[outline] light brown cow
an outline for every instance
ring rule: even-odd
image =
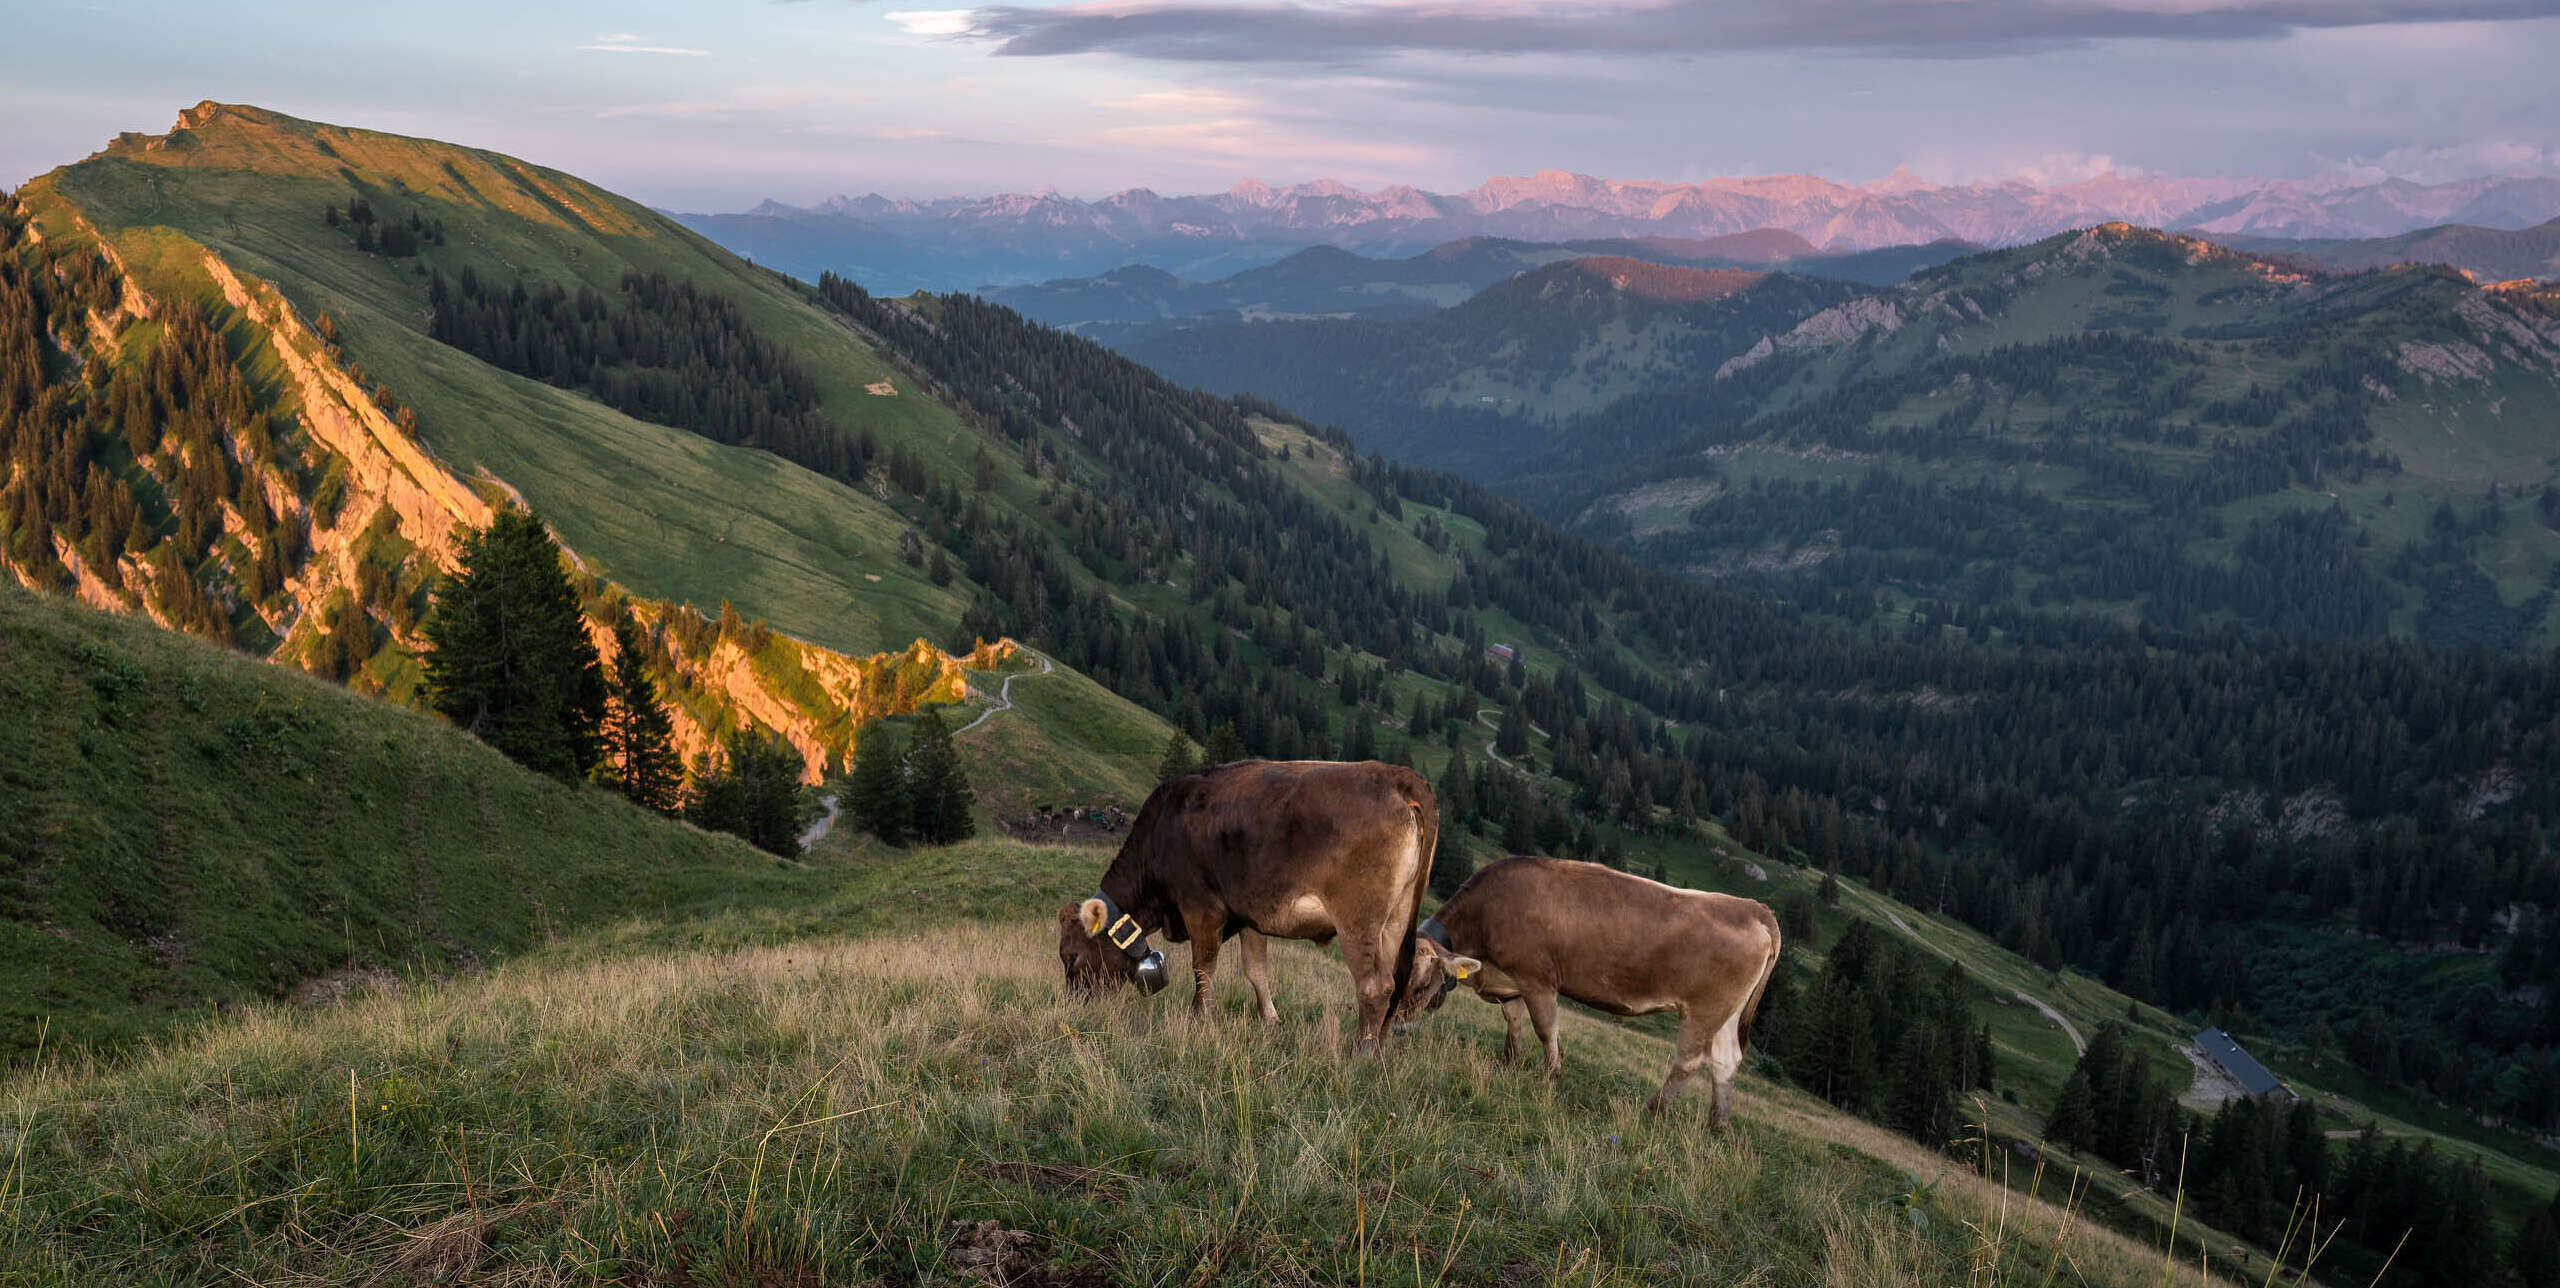
[[[1503,1062],[1518,1059],[1518,1024],[1524,1010],[1543,1044],[1546,1076],[1553,1080],[1561,1068],[1556,1016],[1558,995],[1622,1016],[1674,1009],[1682,1015],[1673,1068],[1646,1108],[1658,1113],[1698,1068],[1710,1069],[1714,1090],[1710,1124],[1718,1127],[1729,1121],[1731,1084],[1748,1043],[1750,1024],[1780,953],[1776,916],[1758,901],[1715,893],[1678,889],[1598,865],[1540,857],[1511,857],[1477,871],[1422,928],[1411,983],[1394,1016],[1398,1029],[1419,1021],[1461,980],[1504,1009],[1507,1028]]]
[[[1195,1012],[1205,1009],[1221,940],[1241,932],[1245,972],[1266,1021],[1278,1018],[1269,993],[1263,935],[1326,943],[1338,937],[1355,986],[1358,1014],[1357,1053],[1375,1053],[1413,961],[1413,933],[1437,841],[1436,800],[1426,780],[1410,769],[1378,763],[1246,761],[1228,764],[1169,781],[1151,794],[1093,897],[1059,910],[1060,957],[1071,985],[1092,992],[1135,981],[1152,991],[1162,980],[1162,955],[1147,945],[1151,933],[1192,945]]]

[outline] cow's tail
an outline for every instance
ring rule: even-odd
[[[1758,905],[1762,924],[1767,933],[1769,944],[1766,958],[1758,976],[1739,1013],[1738,1035],[1741,1047],[1745,1052],[1749,1049],[1755,1016],[1779,961],[1782,947],[1781,936],[1777,919],[1764,905]]]
[[[1408,795],[1407,803],[1412,812],[1415,829],[1415,847],[1418,861],[1407,921],[1400,936],[1389,1006],[1390,1015],[1401,1003],[1409,986],[1416,949],[1414,941],[1421,919],[1421,906],[1429,885],[1429,877],[1435,857],[1438,831],[1436,802],[1425,785],[1422,791]]]

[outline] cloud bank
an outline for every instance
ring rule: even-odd
[[[1832,51],[1906,58],[1952,58],[2018,54],[2124,38],[2196,41],[2275,38],[2298,31],[2386,25],[2516,20],[2560,16],[2560,0],[1807,0],[1785,4],[1732,0],[1674,0],[1643,5],[1356,0],[1350,3],[1179,3],[1174,0],[1115,0],[1051,8],[1003,5],[890,14],[907,32],[990,42],[998,54],[1025,58],[1102,52],[1155,60],[1225,63],[1351,63],[1396,53],[1696,55],[1764,51]]]

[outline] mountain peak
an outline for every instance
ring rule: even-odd
[[[443,201],[460,207],[498,209],[550,225],[581,224],[598,233],[651,237],[661,227],[644,209],[569,176],[508,157],[457,144],[308,121],[258,106],[205,100],[181,111],[169,131],[158,136],[130,132],[117,136],[100,155],[162,169],[235,173],[263,178],[317,181],[346,189],[350,198],[361,188],[396,189],[408,198]],[[56,177],[79,169],[85,162],[53,172]]]
[[[1878,195],[1897,195],[1928,190],[1936,186],[1913,171],[1908,163],[1899,164],[1885,177],[1863,185],[1862,191]]]

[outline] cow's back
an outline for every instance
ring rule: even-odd
[[[1721,989],[1738,974],[1746,980],[1757,978],[1776,933],[1775,917],[1757,901],[1707,892],[1683,890],[1595,864],[1539,857],[1504,858],[1479,870],[1444,906],[1438,919],[1480,955],[1510,973],[1533,978],[1587,1004],[1632,1013],[1663,1009]]]
[[[1310,896],[1338,898],[1355,890],[1407,904],[1417,903],[1430,858],[1428,838],[1436,835],[1436,803],[1426,780],[1408,768],[1375,763],[1245,761],[1224,765],[1171,781],[1148,799],[1123,854],[1142,865],[1147,885],[1175,904],[1192,905],[1207,897],[1228,905],[1247,925],[1285,918],[1288,909]]]

